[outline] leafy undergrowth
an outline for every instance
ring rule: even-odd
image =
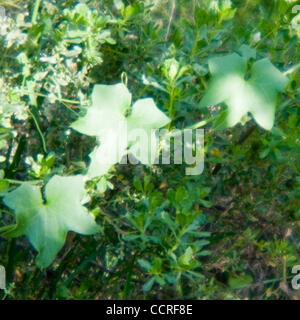
[[[4,299],[296,299],[300,299],[300,292],[291,288],[293,266],[300,264],[300,89],[299,57],[300,24],[293,8],[298,1],[277,0],[231,1],[170,0],[86,1],[21,1],[1,1],[0,50],[0,162],[0,264],[6,267],[7,287],[0,295]],[[187,164],[150,164],[137,152],[135,139],[119,146],[120,156],[129,153],[142,163],[119,164],[110,152],[116,140],[106,133],[111,129],[120,137],[135,129],[145,129],[148,137],[151,129],[164,128],[165,131],[204,128],[204,171],[197,175],[187,175]],[[100,162],[106,156],[110,165]]]

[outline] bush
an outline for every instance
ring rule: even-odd
[[[0,131],[0,193],[1,197],[0,230],[0,264],[6,267],[7,287],[0,295],[6,299],[298,299],[300,294],[291,287],[292,267],[299,264],[300,174],[300,96],[299,49],[300,25],[292,1],[283,0],[225,1],[178,0],[84,1],[21,1],[1,1],[0,50]],[[204,147],[194,144],[193,152],[204,154],[204,171],[200,174],[187,174],[195,163],[170,164],[150,163],[139,150],[149,141],[151,129],[164,129],[160,145],[154,151],[167,151],[166,143],[175,130],[179,136],[187,129],[204,129]],[[121,156],[131,155],[131,162],[125,165],[114,159],[112,150],[128,130],[144,129],[148,140],[140,141],[131,138],[117,148]],[[171,144],[176,147],[176,136],[172,136]]]

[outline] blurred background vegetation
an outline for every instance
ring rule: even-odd
[[[213,1],[189,0],[59,1],[49,0],[21,1],[0,1],[6,12],[6,17],[0,26],[0,133],[1,171],[0,190],[2,194],[15,185],[6,181],[47,180],[54,174],[68,175],[83,172],[88,162],[88,155],[96,141],[72,131],[69,127],[84,106],[88,105],[94,83],[110,84],[126,80],[134,99],[151,96],[172,120],[172,127],[183,128],[205,119],[205,170],[200,176],[186,176],[184,166],[117,166],[107,175],[88,185],[89,197],[88,207],[103,227],[103,233],[89,238],[69,233],[66,244],[54,263],[44,271],[34,265],[35,252],[24,237],[11,240],[0,237],[0,264],[6,266],[8,285],[6,291],[0,294],[1,299],[276,299],[299,299],[299,292],[291,288],[292,267],[300,263],[300,85],[299,69],[293,68],[300,60],[300,28],[291,23],[295,16],[291,10],[299,2],[283,0],[217,0]],[[268,57],[277,68],[288,73],[290,83],[278,102],[275,127],[268,133],[254,124],[253,120],[226,130],[216,130],[222,116],[221,108],[198,109],[199,102],[210,80],[207,64],[209,58],[234,52],[247,56],[251,63],[258,58]],[[1,203],[0,219],[2,227],[14,221],[13,213]],[[175,81],[170,77],[170,64],[176,64],[178,71]]]

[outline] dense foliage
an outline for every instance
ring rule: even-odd
[[[6,267],[7,287],[0,295],[4,299],[158,299],[300,299],[300,292],[291,288],[292,267],[300,263],[300,26],[294,0],[147,0],[59,1],[51,0],[13,1],[0,1],[0,263]],[[204,147],[204,171],[198,175],[186,175],[186,168],[192,164],[147,164],[136,150],[134,139],[118,147],[121,155],[132,153],[141,164],[120,164],[112,159],[111,148],[116,142],[107,132],[112,129],[119,137],[124,135],[123,123],[131,130],[163,128],[167,131],[201,128],[205,130]],[[110,165],[102,165],[102,157],[108,157]]]

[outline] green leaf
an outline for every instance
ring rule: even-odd
[[[156,274],[161,273],[162,265],[162,261],[159,257],[155,257],[153,261],[152,262],[151,273]]]
[[[176,190],[175,199],[177,203],[186,202],[187,197],[188,199],[188,194],[186,189],[182,186],[181,186]]]
[[[96,147],[90,155],[91,161],[88,171],[88,175],[90,178],[103,175],[108,172],[112,165],[120,161],[130,143],[130,151],[136,158],[144,163],[149,163],[149,159],[145,159],[143,151],[150,146],[151,155],[155,154],[156,146],[149,143],[152,129],[157,129],[166,125],[171,120],[161,112],[156,106],[153,99],[147,98],[136,101],[133,106],[130,115],[126,117],[127,111],[130,111],[131,97],[130,93],[124,84],[117,84],[113,85],[96,85],[93,90],[92,99],[92,105],[87,111],[86,115],[80,118],[71,125],[72,128],[86,135],[96,136],[100,142],[100,146]],[[143,130],[146,136],[145,140],[140,141],[141,150],[135,148],[137,140],[133,138],[135,130]]]
[[[132,108],[132,112],[128,119],[128,130],[141,129],[154,129],[162,127],[169,123],[170,119],[163,113],[158,109],[154,102],[150,97],[145,99],[141,99],[135,102]]]
[[[146,292],[150,291],[155,281],[155,277],[151,277],[143,286],[143,291]]]
[[[202,257],[206,256],[211,255],[211,251],[209,250],[205,250],[201,251],[201,252],[197,254],[197,256]]]
[[[41,191],[39,187],[30,185],[25,183],[13,191],[5,195],[4,202],[8,207],[14,210],[16,217],[16,229],[5,233],[4,236],[15,237],[26,235],[31,243],[38,252],[37,263],[40,267],[44,268],[50,265],[59,251],[63,247],[68,230],[83,234],[90,235],[100,231],[100,227],[95,223],[93,216],[88,213],[88,211],[80,202],[85,192],[83,176],[79,175],[66,177],[56,176],[51,178],[45,188],[45,197],[46,203],[43,203]]]
[[[125,120],[124,114],[131,104],[131,95],[127,88],[122,84],[118,84],[114,85],[95,85],[92,94],[92,104],[90,108],[88,108],[86,115],[80,118],[71,125],[72,128],[86,135],[95,136],[99,136],[107,130],[115,128],[118,123]]]
[[[212,80],[206,93],[200,103],[200,107],[211,105],[215,105],[224,102],[228,107],[228,113],[226,119],[226,123],[227,127],[233,126],[241,121],[242,117],[246,115],[250,112],[258,124],[265,129],[270,130],[274,123],[276,103],[278,93],[282,91],[288,82],[288,78],[277,69],[273,65],[267,58],[257,61],[253,64],[251,78],[247,81],[244,79],[247,68],[247,61],[235,53],[230,55],[209,59],[209,68],[212,75]]]
[[[180,260],[179,258],[181,264],[185,265],[189,265],[193,256],[193,251],[191,247],[188,247],[185,251],[185,252],[180,258]]]
[[[143,259],[139,259],[138,262],[143,269],[147,271],[149,271],[151,268],[151,264],[147,261]]]
[[[173,58],[171,59],[167,59],[164,63],[163,68],[163,72],[167,79],[174,80],[176,77],[178,73],[179,67],[179,63]]]
[[[249,286],[253,283],[253,279],[251,275],[247,274],[244,275],[234,276],[230,278],[228,283],[229,283],[230,288],[234,290],[241,289]]]
[[[239,51],[243,57],[247,59],[247,60],[251,58],[255,58],[256,56],[256,50],[248,45],[243,44],[239,49]]]
[[[127,119],[128,135],[128,143],[134,145],[130,147],[130,151],[134,156],[134,157],[143,163],[153,163],[156,155],[157,147],[155,143],[151,143],[151,137],[152,133],[151,130],[160,128],[166,125],[170,120],[167,116],[158,109],[154,102],[150,97],[145,99],[141,99],[134,103],[131,114]],[[136,148],[135,140],[133,140],[131,134],[134,133],[138,133],[137,129],[143,131],[146,137],[145,141],[139,139],[139,146],[142,148]]]

